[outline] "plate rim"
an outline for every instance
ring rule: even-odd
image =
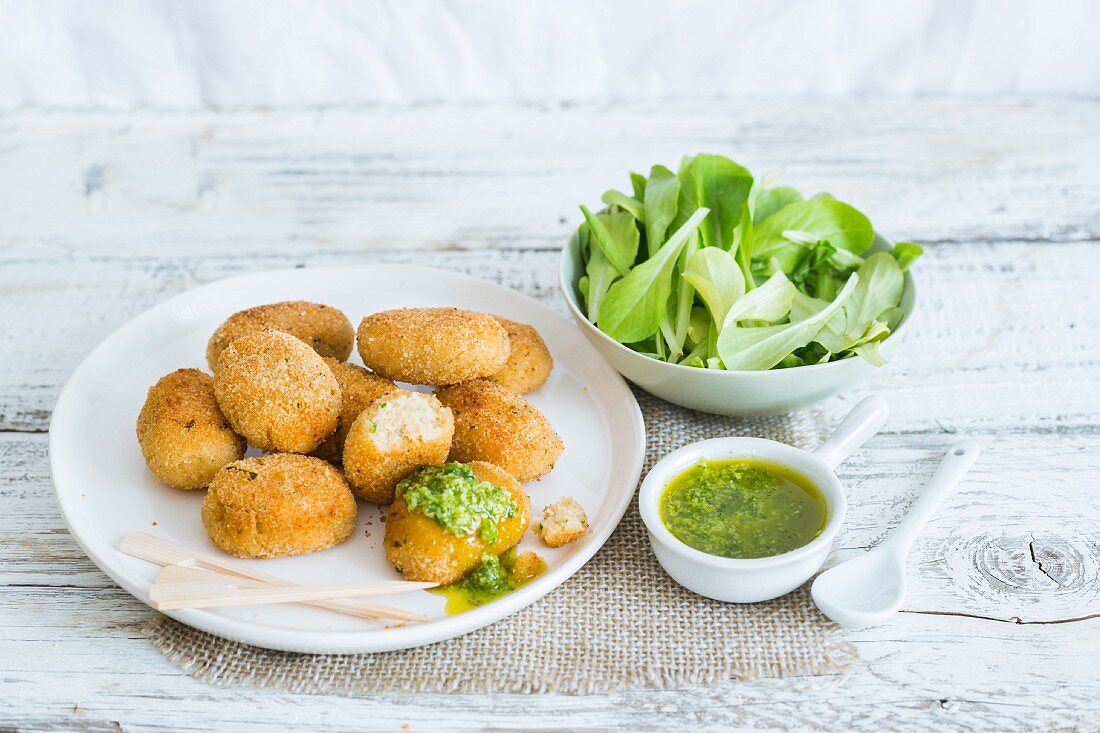
[[[629,409],[628,422],[635,426],[634,458],[623,484],[613,474],[606,488],[609,492],[616,484],[623,485],[611,507],[611,516],[599,532],[595,532],[584,548],[565,557],[560,564],[537,580],[481,608],[419,624],[414,622],[400,627],[326,631],[267,628],[197,608],[157,612],[192,627],[229,640],[280,651],[341,654],[381,652],[423,646],[463,635],[501,620],[534,603],[564,583],[592,559],[617,529],[637,490],[646,455],[646,427],[639,403],[623,377],[611,367],[570,320],[527,294],[463,272],[421,265],[388,263],[366,263],[354,265],[271,269],[231,276],[189,288],[147,308],[112,331],[87,354],[69,376],[59,394],[51,414],[48,444],[48,458],[55,499],[70,535],[85,554],[108,578],[149,607],[148,591],[128,575],[118,560],[118,551],[100,537],[85,537],[76,501],[80,487],[70,488],[61,463],[64,451],[62,427],[68,417],[78,381],[115,342],[206,290],[213,290],[306,271],[318,275],[368,269],[450,277],[526,300],[577,330],[577,342],[601,366],[622,396],[615,409]],[[617,439],[615,445],[628,445]]]

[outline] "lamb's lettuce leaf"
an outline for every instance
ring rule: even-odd
[[[858,283],[858,275],[853,275],[832,303],[817,313],[803,320],[790,323],[759,327],[726,327],[718,338],[718,354],[727,370],[765,370],[776,366],[797,349],[809,344],[832,315],[839,311]]]
[[[759,224],[775,213],[789,204],[802,201],[803,197],[797,190],[788,186],[776,186],[776,187],[760,189],[754,198],[754,209],[752,215],[753,222]]]
[[[668,228],[677,214],[680,189],[680,179],[665,166],[653,166],[644,187],[645,231],[649,256],[653,256],[664,243]]]
[[[605,192],[601,198],[602,201],[609,206],[616,206],[628,212],[636,219],[644,224],[645,220],[644,206],[642,201],[636,199],[628,196],[616,190],[612,189]]]
[[[773,275],[761,285],[735,301],[728,311],[722,323],[722,331],[729,327],[735,326],[738,321],[777,321],[786,317],[790,313],[792,301],[798,291],[781,271]]]
[[[626,275],[612,284],[603,300],[597,326],[611,337],[623,343],[630,343],[640,341],[656,334],[667,311],[672,288],[672,273],[682,249],[693,235],[700,222],[710,213],[704,208],[696,211],[669,239],[655,255],[633,269]]]
[[[683,277],[698,294],[715,322],[723,323],[732,304],[745,294],[745,280],[735,259],[729,252],[717,247],[707,247],[698,250],[692,254],[683,273]]]
[[[583,204],[580,208],[590,229],[590,245],[600,249],[606,258],[619,274],[625,276],[634,264],[637,254],[640,236],[632,215],[625,211],[600,213],[593,215]]]
[[[794,242],[784,234],[789,231],[807,233],[816,241],[825,240],[837,249],[842,249],[858,255],[867,250],[874,240],[874,230],[868,218],[853,207],[830,197],[822,197],[789,204],[762,221],[756,229],[754,257],[767,259],[775,256],[785,272],[791,272],[804,253],[807,245]]]
[[[677,221],[683,221],[696,210],[703,207],[709,209],[711,213],[704,221],[701,227],[703,247],[721,247],[729,252],[733,243],[733,232],[740,220],[742,208],[747,201],[753,182],[752,174],[745,168],[722,156],[701,154],[683,160],[679,169],[680,191]]]

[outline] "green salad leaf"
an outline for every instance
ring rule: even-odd
[[[805,346],[811,342],[828,319],[841,308],[846,299],[850,297],[858,281],[858,275],[853,275],[834,301],[817,313],[803,320],[783,324],[745,328],[741,327],[729,327],[724,330],[718,341],[718,353],[727,370],[764,370],[772,368],[797,349]]]
[[[697,250],[688,261],[682,276],[694,289],[699,295],[715,323],[724,323],[727,314],[735,301],[745,294],[745,279],[734,257],[728,252],[720,248],[711,247]]]
[[[581,209],[590,228],[590,244],[599,248],[607,259],[620,275],[627,275],[634,263],[638,249],[640,236],[632,215],[626,212],[604,212],[594,215],[583,205]]]
[[[682,161],[678,176],[680,180],[679,210],[675,221],[680,224],[699,208],[708,208],[711,212],[700,228],[704,247],[716,246],[730,251],[733,243],[733,231],[740,221],[742,208],[747,201],[753,182],[752,174],[745,168],[722,156],[700,154]]]
[[[696,211],[658,251],[655,255],[631,270],[622,278],[613,283],[608,290],[602,304],[602,309],[596,322],[597,326],[611,337],[623,343],[639,342],[656,333],[660,326],[662,318],[667,316],[668,303],[672,288],[672,271],[682,249],[693,235],[699,224],[709,212],[704,208]]]
[[[766,219],[776,212],[789,204],[802,201],[804,197],[795,189],[788,186],[777,186],[772,188],[760,189],[755,199],[755,205],[752,215],[753,221],[758,223]]]
[[[756,179],[747,169],[721,155],[699,155],[683,158],[676,173],[661,165],[652,166],[648,176],[630,173],[631,195],[612,189],[601,197],[606,208],[594,213],[582,205],[583,221],[573,236],[585,266],[578,282],[587,317],[607,335],[645,356],[696,368],[754,370],[795,367],[859,357],[875,365],[885,363],[878,348],[905,316],[900,306],[906,272],[924,251],[917,243],[900,242],[889,252],[872,250],[876,233],[867,217],[852,206],[824,193],[805,198],[790,186],[775,185],[773,173]]]
[[[807,233],[816,241],[825,240],[836,249],[842,249],[858,255],[870,247],[874,239],[873,227],[867,217],[853,207],[830,197],[820,197],[788,204],[761,222],[756,232],[755,256],[763,258],[776,257],[785,271],[789,273],[799,261],[809,245],[789,236],[789,232]]]
[[[653,167],[644,187],[644,205],[648,254],[652,256],[665,240],[665,235],[678,210],[678,201],[680,193],[680,179],[666,167],[658,165]]]
[[[628,212],[636,219],[644,223],[645,219],[644,208],[642,201],[628,196],[616,190],[612,189],[604,193],[600,200],[609,206],[616,206]]]

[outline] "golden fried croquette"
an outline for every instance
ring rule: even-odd
[[[326,357],[324,361],[328,365],[340,386],[341,402],[338,430],[330,436],[314,451],[313,455],[333,463],[342,463],[344,443],[354,421],[363,410],[376,400],[399,389],[393,381],[379,376],[360,366]]]
[[[240,460],[222,468],[211,483],[201,508],[202,521],[212,542],[227,553],[241,558],[266,558],[304,554],[333,547],[347,539],[355,527],[357,509],[355,499],[339,471],[325,461],[313,457],[282,453]]]
[[[553,368],[553,359],[541,336],[533,326],[505,319],[498,316],[497,320],[503,325],[509,335],[510,351],[505,368],[486,378],[518,394],[526,394],[542,386],[547,380]]]
[[[588,519],[582,506],[570,497],[564,497],[556,502],[545,507],[543,511],[543,518],[535,527],[535,532],[549,547],[559,547],[580,537],[588,529]]]
[[[300,453],[309,453],[336,430],[341,404],[339,383],[321,357],[300,340],[288,334],[266,329],[237,339],[222,352],[214,378],[215,394],[219,405],[235,430],[260,450]]]
[[[354,344],[355,333],[350,320],[339,310],[329,306],[303,301],[288,301],[253,307],[233,314],[215,330],[208,342],[206,355],[210,369],[215,371],[221,352],[233,341],[245,335],[266,329],[273,329],[287,333],[304,341],[320,355],[346,361]]]
[[[454,412],[455,432],[449,459],[457,462],[487,461],[503,468],[522,482],[538,479],[550,471],[563,450],[562,442],[545,417],[525,399],[495,383],[484,380],[475,380],[437,390],[436,395],[441,403]]]
[[[491,375],[501,370],[506,364],[510,348],[507,331],[497,320],[488,314],[451,308],[409,308],[381,312],[363,318],[358,330],[358,349],[364,364],[385,377],[414,384],[447,385]]]
[[[246,449],[245,439],[234,432],[215,399],[213,381],[210,376],[196,369],[180,369],[163,377],[150,389],[137,421],[137,438],[147,465],[156,478],[169,486],[180,489],[197,489],[206,486],[221,467],[242,457]]]
[[[522,485],[506,471],[489,463],[476,461],[468,464],[475,478],[508,491],[514,505],[514,514],[494,521],[495,535],[490,543],[482,539],[485,533],[477,530],[459,536],[421,510],[411,511],[404,495],[396,497],[387,516],[384,541],[387,559],[406,579],[447,584],[457,581],[478,565],[486,554],[500,555],[520,541],[530,522],[530,500]]]
[[[454,430],[454,423],[451,411],[444,407],[430,394],[399,390],[378,399],[362,411],[351,426],[344,445],[343,462],[346,477],[354,492],[363,499],[378,503],[392,503],[397,483],[419,468],[426,466],[440,466],[446,461]]]

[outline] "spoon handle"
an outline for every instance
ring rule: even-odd
[[[906,555],[915,540],[946,498],[952,494],[962,478],[972,466],[981,452],[979,444],[971,439],[962,439],[951,445],[931,478],[907,515],[886,541],[902,551],[902,556]]]
[[[857,404],[827,439],[813,452],[824,461],[830,469],[834,469],[853,452],[879,431],[887,419],[890,409],[889,403],[881,396],[873,396],[864,399]]]

